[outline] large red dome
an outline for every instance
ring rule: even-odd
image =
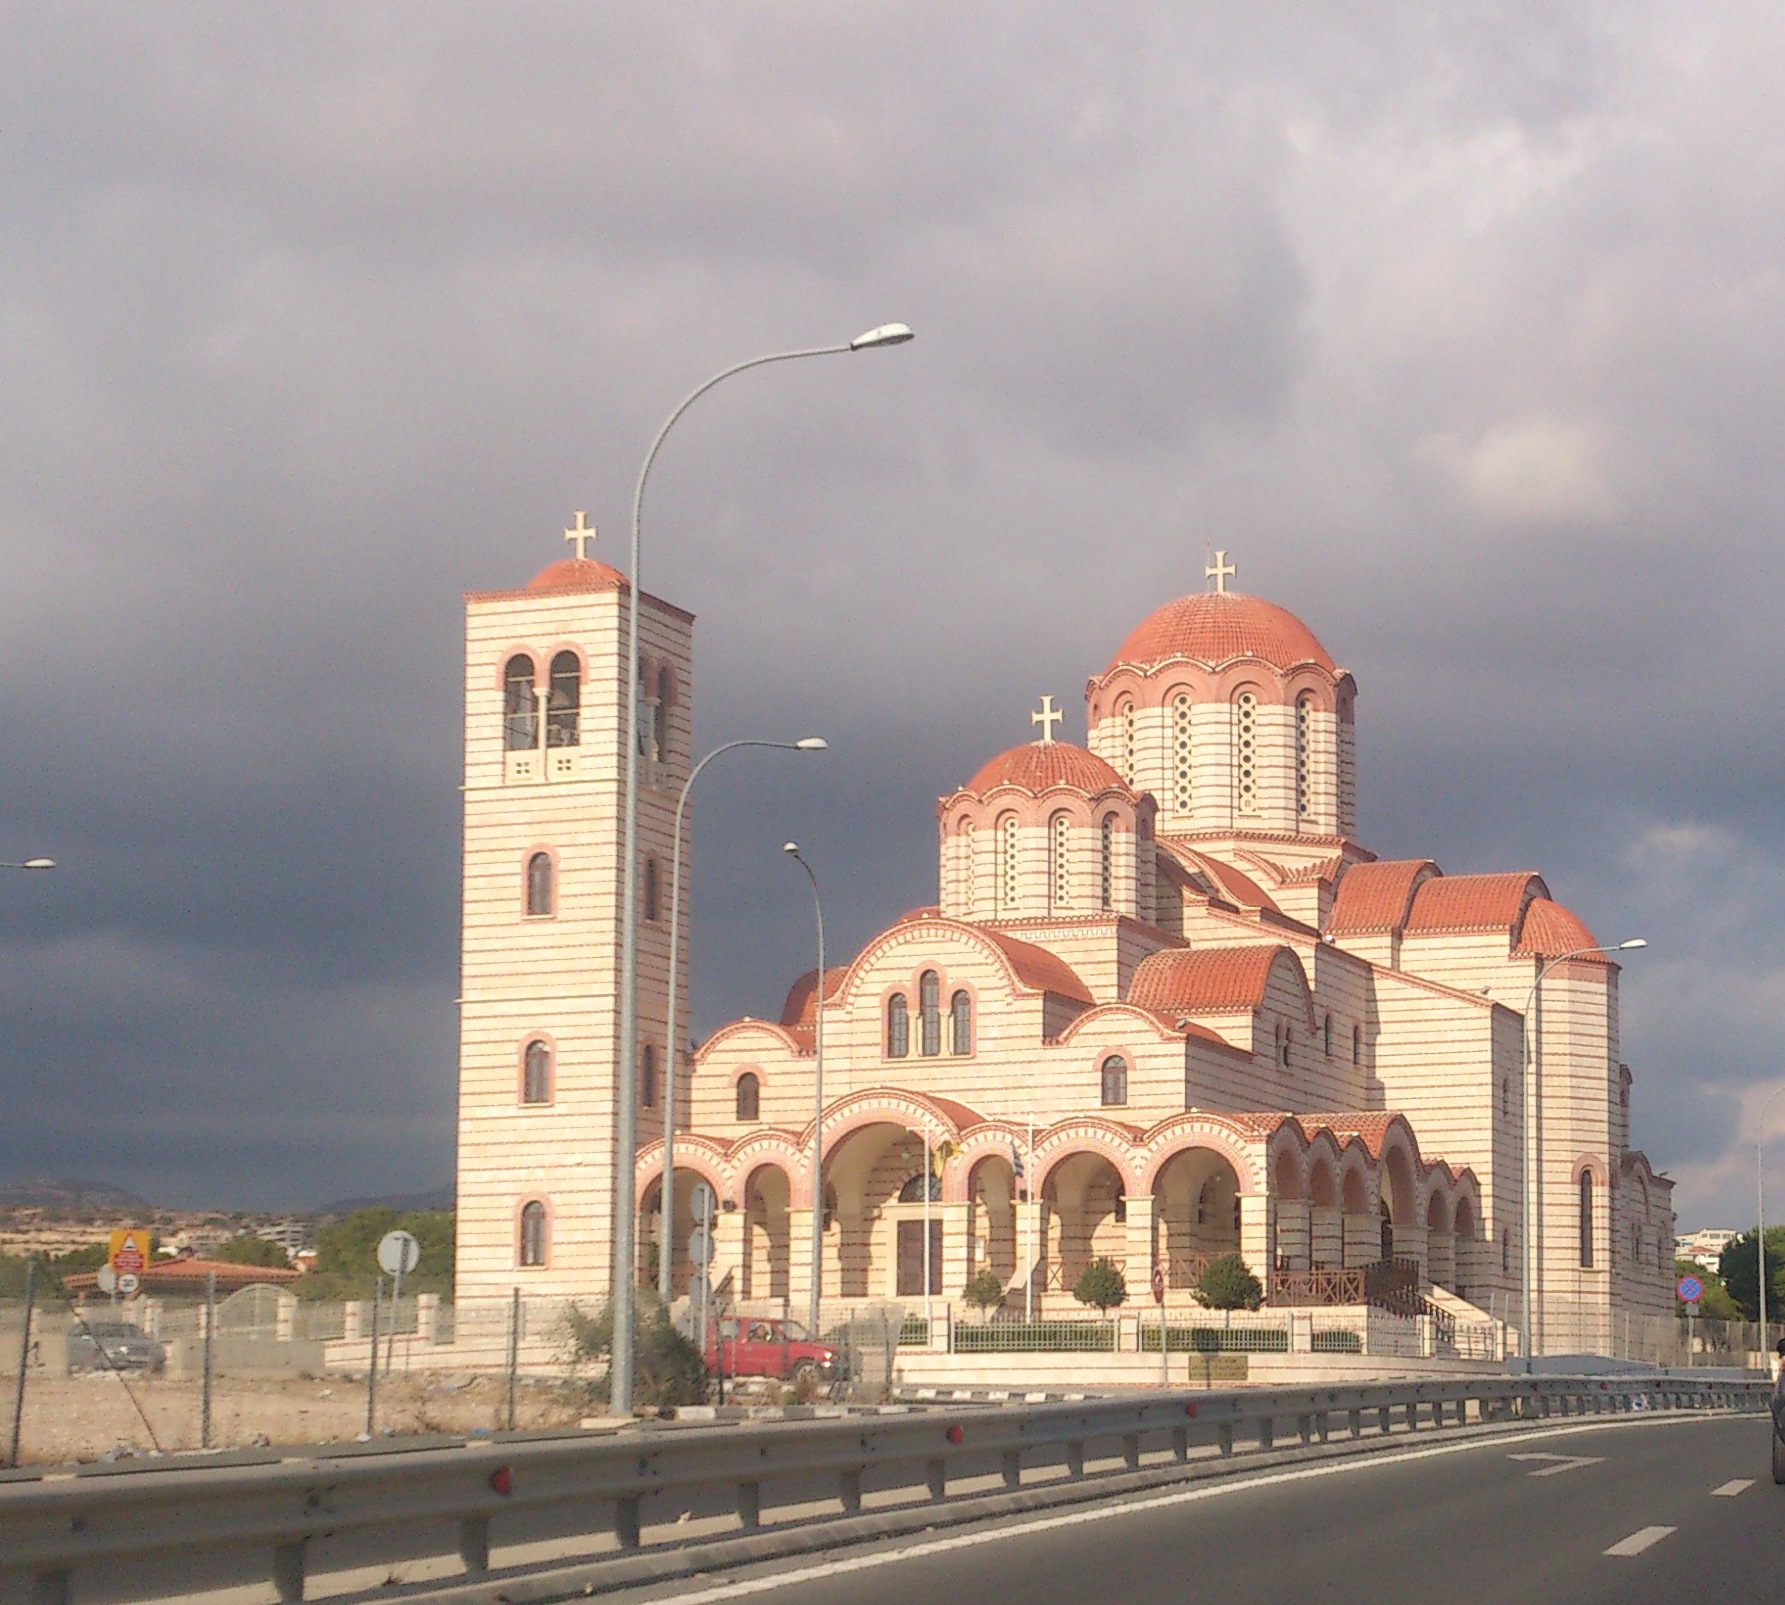
[[[1000,785],[1015,785],[1035,794],[1057,786],[1067,786],[1092,795],[1111,788],[1128,789],[1118,772],[1110,764],[1081,746],[1059,741],[1031,743],[1010,749],[987,762],[962,789],[983,794]]]
[[[1232,593],[1204,592],[1181,597],[1157,609],[1131,631],[1105,672],[1123,665],[1145,668],[1180,657],[1213,666],[1244,656],[1261,659],[1282,670],[1313,663],[1332,675],[1338,672],[1333,660],[1306,625],[1286,609],[1259,598]]]
[[[627,588],[624,574],[607,564],[591,558],[566,557],[550,564],[529,582],[526,589],[533,592],[563,591],[622,590]]]

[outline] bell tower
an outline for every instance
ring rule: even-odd
[[[634,593],[625,575],[586,553],[595,532],[580,511],[566,536],[576,553],[551,564],[522,589],[467,593],[461,999],[457,1183],[457,1298],[464,1304],[522,1295],[605,1299],[611,1283],[622,892],[621,831],[624,790],[625,634]],[[646,594],[641,613],[639,855],[639,1135],[642,1142],[659,1135],[665,1078],[675,1060],[667,1037],[668,899],[675,797],[689,770],[692,615]]]

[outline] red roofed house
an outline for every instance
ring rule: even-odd
[[[1518,1316],[1528,1255],[1522,1232],[1526,1013],[1540,1072],[1541,1168],[1533,1193],[1539,1352],[1604,1347],[1621,1312],[1671,1313],[1672,1185],[1629,1146],[1629,1073],[1619,1062],[1616,966],[1581,923],[1534,873],[1447,876],[1429,859],[1380,861],[1355,839],[1354,682],[1299,619],[1276,605],[1230,592],[1218,561],[1214,589],[1169,602],[1140,623],[1086,689],[1087,745],[1057,740],[1051,700],[1034,716],[1041,738],[995,756],[939,805],[939,899],[898,919],[823,978],[825,1089],[823,1199],[810,1177],[817,976],[796,978],[777,1018],[734,1020],[690,1054],[667,1051],[667,877],[675,797],[689,770],[690,616],[646,596],[641,838],[640,1145],[635,1175],[641,1267],[661,1229],[661,1101],[673,1056],[678,1106],[673,1277],[686,1286],[691,1184],[705,1179],[721,1201],[714,1269],[746,1312],[805,1305],[813,1208],[821,1206],[825,1307],[922,1295],[926,1219],[932,1295],[951,1298],[986,1268],[1006,1284],[1008,1308],[1079,1314],[1069,1291],[1091,1257],[1110,1255],[1138,1296],[1157,1266],[1180,1307],[1211,1256],[1239,1251],[1277,1302],[1306,1302],[1324,1273],[1401,1260],[1440,1306]],[[459,1197],[458,1297],[603,1296],[610,1284],[606,1215],[612,1148],[620,629],[632,592],[615,570],[580,557],[555,564],[527,589],[468,598],[465,945]]]

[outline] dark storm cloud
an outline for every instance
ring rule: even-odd
[[[164,1198],[276,1203],[434,1182],[451,1169],[461,590],[519,582],[553,555],[570,508],[589,507],[615,559],[639,454],[674,400],[729,360],[905,317],[922,331],[913,347],[744,376],[700,404],[667,446],[649,503],[646,584],[698,610],[698,739],[823,732],[835,750],[813,763],[742,754],[704,780],[697,852],[696,1027],[772,1008],[810,952],[809,909],[777,846],[798,835],[821,867],[838,950],[934,893],[933,800],[1017,740],[1043,690],[1068,705],[1140,614],[1200,582],[1206,547],[1237,553],[1243,586],[1294,607],[1359,679],[1364,837],[1386,855],[1435,854],[1451,871],[1530,865],[1606,939],[1639,929],[1655,945],[1625,968],[1625,1050],[1638,1074],[1638,1139],[1679,1175],[1686,1222],[1741,1215],[1740,1142],[1773,1077],[1767,1030],[1785,997],[1779,906],[1779,503],[1783,25],[1763,6],[1337,7],[816,6],[8,7],[0,192],[0,670],[0,849],[56,852],[64,871],[0,884],[2,1172],[101,1172]]]

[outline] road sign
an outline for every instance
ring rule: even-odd
[[[140,1289],[140,1280],[137,1274],[129,1272],[124,1272],[117,1275],[117,1290],[121,1296],[128,1297],[135,1295]]]
[[[118,1288],[118,1275],[109,1264],[99,1268],[96,1274],[96,1281],[98,1290],[108,1295],[114,1294]]]
[[[697,1181],[691,1189],[689,1196],[691,1212],[696,1221],[711,1218],[717,1209],[716,1196],[711,1186],[704,1181]]]
[[[148,1231],[141,1229],[118,1229],[111,1232],[107,1262],[116,1273],[141,1273],[147,1266],[150,1237]]]
[[[1153,1299],[1156,1304],[1162,1305],[1165,1301],[1166,1289],[1166,1280],[1163,1266],[1155,1265],[1152,1272],[1151,1281],[1151,1287]]]
[[[1698,1302],[1703,1298],[1704,1284],[1698,1276],[1688,1274],[1680,1277],[1676,1285],[1676,1295],[1681,1301],[1689,1304]]]
[[[697,1226],[690,1234],[688,1254],[691,1261],[698,1266],[710,1265],[715,1255],[715,1246],[710,1232],[703,1228]]]
[[[418,1240],[408,1231],[394,1230],[384,1234],[379,1243],[377,1253],[378,1263],[385,1272],[393,1276],[408,1274],[414,1271],[419,1261],[420,1247]]]

